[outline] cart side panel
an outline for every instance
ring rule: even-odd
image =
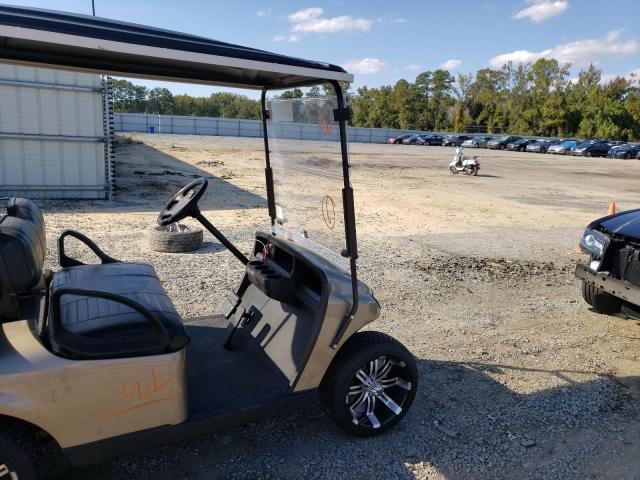
[[[75,361],[55,356],[43,347],[33,335],[26,320],[3,324],[0,336],[0,414],[25,420],[48,432],[62,447],[66,448],[128,433],[164,425],[174,425],[184,421],[188,414],[185,379],[185,350],[170,354],[126,359]]]

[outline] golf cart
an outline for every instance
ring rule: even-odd
[[[114,260],[83,234],[67,229],[58,239],[59,269],[43,273],[46,243],[44,216],[33,202],[20,198],[10,199],[0,223],[0,479],[31,479],[51,472],[49,465],[58,450],[74,464],[84,464],[297,409],[319,401],[332,419],[348,433],[367,437],[388,430],[405,415],[416,394],[418,378],[415,360],[403,345],[383,333],[358,331],[378,317],[381,308],[370,289],[357,279],[356,261],[358,257],[354,208],[347,144],[348,111],[342,86],[353,78],[338,66],[303,60],[173,32],[99,18],[50,11],[0,6],[0,62],[148,78],[260,89],[269,226],[256,234],[248,257],[228,239],[202,213],[199,205],[212,181],[200,177],[177,192],[159,212],[158,223],[165,226],[188,217],[196,219],[243,264],[244,273],[236,290],[228,295],[224,314],[194,319],[181,319],[151,265]],[[334,89],[334,96],[287,99],[278,95],[284,90],[316,85]],[[98,264],[85,264],[70,255],[65,243],[72,238],[85,244],[98,257]],[[314,143],[289,139],[292,127],[316,136]]]

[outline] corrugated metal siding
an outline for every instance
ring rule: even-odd
[[[0,195],[22,195],[34,198],[107,198],[111,188],[107,178],[109,157],[105,145],[105,105],[102,79],[95,75],[7,65],[0,65]]]

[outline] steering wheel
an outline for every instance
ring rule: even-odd
[[[208,185],[207,179],[203,178],[198,178],[181,189],[171,198],[158,215],[157,222],[160,226],[165,226],[183,219],[189,216],[192,216],[198,212],[198,202],[206,190]]]

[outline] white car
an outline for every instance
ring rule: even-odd
[[[465,140],[462,144],[463,147],[472,148],[486,148],[487,142],[493,139],[493,137],[487,136],[480,137],[474,137],[471,139]]]

